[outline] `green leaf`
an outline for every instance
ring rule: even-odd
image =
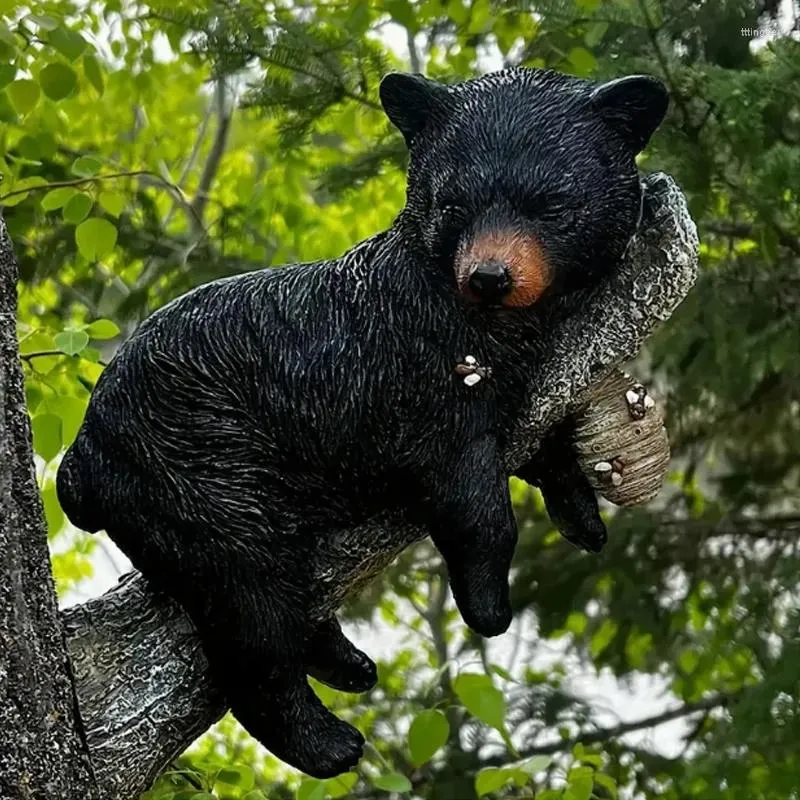
[[[82,192],[77,192],[65,203],[62,213],[64,221],[73,224],[77,224],[87,217],[94,203],[91,196]]]
[[[358,781],[359,775],[353,772],[348,772],[325,781],[325,788],[329,797],[335,799],[348,796]]]
[[[248,792],[240,799],[243,800],[267,800],[266,796],[265,796],[261,790],[255,789]]]
[[[487,31],[491,29],[492,19],[492,8],[490,0],[473,0],[471,4],[469,24],[467,29],[467,33],[472,34],[479,34]]]
[[[60,416],[50,413],[43,413],[35,416],[32,421],[33,445],[34,451],[47,462],[51,460],[60,452],[62,444],[62,422]]]
[[[69,355],[78,355],[89,342],[89,335],[83,330],[66,330],[61,332],[54,337],[56,348]]]
[[[112,320],[106,319],[98,319],[91,323],[86,329],[87,332],[92,339],[101,340],[112,339],[120,333],[120,329]]]
[[[97,174],[102,167],[102,163],[97,159],[87,156],[81,156],[74,161],[71,168],[72,173],[81,177],[91,177]]]
[[[548,768],[552,762],[552,757],[545,755],[537,755],[524,760],[515,766],[531,776],[532,776]]]
[[[509,772],[510,777],[515,785],[521,788],[526,786],[531,780],[531,776],[527,773],[517,768],[507,768]]]
[[[112,191],[102,191],[99,196],[98,201],[100,205],[106,212],[115,217],[119,217],[125,205],[125,196],[120,193]]]
[[[594,781],[590,778],[582,777],[570,782],[564,794],[564,800],[591,800],[592,792],[594,788]]]
[[[62,441],[65,446],[69,446],[75,439],[82,423],[84,418],[87,406],[87,400],[71,395],[63,395],[58,398],[57,410],[62,420]]]
[[[419,29],[419,25],[417,21],[417,15],[409,0],[385,0],[384,7],[394,21],[404,27],[412,33],[416,33]]]
[[[4,64],[0,66],[0,88],[3,88],[9,84],[15,77],[18,70],[15,64]]]
[[[104,81],[102,72],[98,62],[95,56],[87,53],[83,58],[84,73],[86,77],[95,89],[99,95],[103,96],[104,90]]]
[[[307,779],[302,782],[296,793],[296,800],[324,800],[325,796],[325,786],[324,782],[317,779]]]
[[[0,122],[13,124],[18,121],[19,117],[12,105],[9,97],[7,91],[2,91],[0,94]],[[3,173],[7,176],[7,172]]]
[[[440,710],[424,710],[414,719],[409,729],[408,738],[409,747],[412,763],[417,766],[428,762],[437,751],[446,743],[450,728],[447,718]]]
[[[13,53],[16,49],[17,42],[14,35],[4,23],[0,21],[0,42],[6,45],[9,50]],[[0,10],[5,10],[1,7],[0,5]]]
[[[35,137],[40,155],[43,158],[51,158],[56,154],[57,146],[55,139],[52,132],[46,130],[42,130],[35,135]]]
[[[112,252],[117,240],[117,229],[112,223],[105,219],[94,217],[80,223],[75,230],[75,238],[79,251],[87,260],[92,261],[101,259]]]
[[[457,677],[454,682],[453,687],[457,695],[466,708],[476,717],[490,726],[502,731],[504,728],[506,704],[502,692],[492,685],[490,678],[486,675],[466,673]]]
[[[597,657],[608,647],[615,636],[618,628],[617,623],[611,619],[605,619],[597,630],[592,636],[590,644],[590,650],[593,657]]]
[[[18,113],[24,115],[30,112],[37,104],[41,95],[39,84],[32,80],[28,79],[15,80],[6,88],[12,105]]]
[[[62,207],[76,194],[77,190],[72,187],[58,187],[46,193],[40,202],[43,210],[48,211],[55,210]]]
[[[568,783],[578,780],[582,780],[588,778],[593,780],[594,771],[591,767],[583,765],[578,765],[572,767],[569,771],[567,778]]]
[[[34,137],[27,135],[18,141],[18,151],[21,158],[19,161],[24,161],[31,164],[40,165],[40,160],[39,144]]]
[[[597,66],[597,61],[592,53],[585,48],[581,47],[573,47],[569,53],[568,60],[572,68],[574,73],[580,76],[586,76],[593,72]]]
[[[99,350],[91,346],[87,346],[81,353],[81,357],[86,360],[98,363],[101,357],[101,354]]]
[[[253,787],[255,780],[254,770],[246,766],[243,765],[234,767],[227,767],[219,770],[216,777],[216,783],[220,783],[225,785],[238,787],[242,790],[248,790]],[[99,322],[108,322],[108,320],[102,320]]]
[[[594,783],[604,788],[610,796],[612,800],[616,800],[617,796],[617,786],[615,780],[609,775],[602,773],[596,773],[594,776]]]
[[[609,26],[609,22],[596,22],[591,25],[584,36],[584,41],[589,48],[594,47],[601,41]]]
[[[41,494],[44,513],[47,525],[47,531],[48,539],[52,539],[60,532],[64,525],[65,519],[65,515],[58,500],[56,486],[54,481],[48,481],[44,487]]]
[[[58,27],[48,33],[48,39],[51,45],[59,52],[71,61],[75,61],[84,51],[88,47],[87,43],[80,33],[68,29],[63,27]]]
[[[1,37],[0,38],[0,59],[4,62],[11,62],[17,55],[17,50],[15,45],[11,44]]]
[[[33,413],[42,401],[44,396],[42,391],[36,384],[31,381],[26,381],[25,387],[26,403],[28,410],[32,415]]]
[[[568,785],[564,794],[564,800],[590,800],[594,786],[593,775],[583,773],[573,776],[573,770],[568,777]]]
[[[412,785],[408,778],[396,772],[390,772],[390,773],[376,777],[373,782],[376,787],[386,791],[402,793],[411,791]]]
[[[58,101],[68,96],[75,90],[78,80],[77,73],[68,65],[61,63],[53,63],[44,67],[39,74],[39,80],[43,91],[51,100]]]
[[[475,791],[479,798],[496,791],[506,785],[513,777],[513,771],[503,768],[487,767],[479,771],[475,779]]]
[[[52,31],[59,27],[59,23],[58,19],[50,15],[42,14],[30,14],[28,19],[44,30],[47,31]]]

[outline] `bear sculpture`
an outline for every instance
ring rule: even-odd
[[[665,114],[668,94],[656,78],[632,76],[601,84],[542,70],[512,68],[448,87],[417,75],[389,74],[380,85],[381,102],[410,148],[407,203],[391,226],[334,260],[256,271],[204,284],[153,313],[120,348],[96,385],[81,431],[59,467],[58,495],[70,521],[89,532],[104,529],[152,584],[180,602],[197,628],[212,671],[238,720],[275,755],[312,776],[329,777],[355,766],[362,753],[363,735],[323,707],[308,683],[307,674],[344,690],[364,691],[375,683],[374,663],[345,638],[333,613],[339,601],[417,537],[344,551],[336,536],[381,513],[402,513],[412,531],[426,530],[445,561],[454,599],[467,625],[485,637],[504,633],[511,621],[508,575],[518,533],[500,455],[556,318],[579,312],[586,292],[620,260],[640,220],[642,193],[635,159]],[[518,476],[541,486],[552,514],[572,541],[594,552],[606,541],[595,498],[570,449],[567,429],[558,429]],[[351,578],[334,584],[318,574],[335,549]]]

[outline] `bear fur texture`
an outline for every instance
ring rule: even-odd
[[[466,623],[482,636],[500,635],[512,621],[507,580],[517,534],[501,453],[556,317],[578,312],[586,292],[620,260],[640,218],[641,188],[634,159],[666,113],[667,95],[658,80],[638,75],[601,85],[547,71],[514,68],[449,87],[412,75],[390,74],[381,84],[381,103],[410,148],[407,202],[391,228],[357,245],[339,259],[258,271],[202,285],[151,314],[120,349],[97,383],[80,433],[60,466],[56,489],[70,521],[91,532],[104,529],[152,584],[180,602],[198,629],[209,663],[238,720],[275,755],[312,776],[328,777],[354,767],[362,753],[363,735],[324,708],[308,684],[307,674],[344,690],[363,691],[375,684],[375,665],[345,638],[333,613],[341,601],[419,536],[343,550],[339,534],[383,513],[402,513],[413,530],[426,529],[445,560],[454,599]],[[541,487],[569,540],[596,552],[606,539],[595,499],[560,428],[518,476]]]

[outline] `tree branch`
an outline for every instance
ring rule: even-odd
[[[222,695],[213,687],[207,673],[207,663],[191,623],[176,603],[151,591],[147,583],[137,573],[130,573],[105,595],[64,611],[63,620],[81,707],[87,711],[87,738],[94,766],[105,799],[127,800],[145,790],[168,764],[227,711]]]
[[[142,577],[135,574],[106,595],[64,612],[63,617],[82,715],[97,777],[106,800],[126,800],[146,789],[156,774],[225,710],[224,702],[209,680],[205,660],[190,622],[170,599],[153,594]],[[531,375],[526,412],[511,436],[504,460],[510,472],[537,450],[539,440],[550,427],[587,402],[587,389],[636,353],[656,325],[669,317],[696,279],[697,235],[680,191],[666,175],[648,177],[643,224],[618,269],[588,300],[582,312],[553,331],[552,345],[535,375]],[[363,577],[365,557],[370,557],[371,575],[386,567],[403,547],[426,536],[426,532],[387,512],[333,538],[314,578],[330,612],[361,585],[352,576]],[[13,336],[14,320],[7,317],[3,333]],[[44,536],[39,518],[36,523],[40,538]]]
[[[199,236],[203,233],[202,223],[211,187],[218,170],[227,145],[232,115],[227,103],[224,77],[219,77],[216,82],[214,98],[217,112],[217,127],[214,139],[204,165],[195,195],[190,204],[193,220],[199,220],[195,234]]]
[[[667,532],[678,534],[680,538],[696,543],[711,538],[723,537],[776,540],[791,542],[800,539],[800,515],[791,514],[745,518],[741,517],[728,517],[716,522],[711,522],[701,519],[664,519],[659,522],[659,528]]]
[[[704,228],[712,233],[723,236],[727,236],[737,239],[757,239],[759,235],[752,224],[744,222],[712,221],[705,223]],[[772,226],[776,234],[778,243],[800,256],[800,238],[781,227],[773,221]]]
[[[409,62],[412,73],[422,73],[422,68],[420,55],[416,43],[414,34],[410,29],[406,29],[406,38],[409,57]]]
[[[520,750],[520,757],[527,758],[536,755],[548,755],[563,751],[569,751],[577,744],[589,745],[616,739],[629,733],[655,727],[692,714],[725,706],[733,697],[729,695],[718,694],[698,701],[688,702],[677,708],[668,710],[649,717],[611,727],[606,727],[580,734],[570,739],[560,739],[540,745],[536,745]],[[502,754],[486,759],[485,764],[489,766],[503,766],[507,761],[507,755]]]

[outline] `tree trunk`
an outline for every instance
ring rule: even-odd
[[[48,565],[45,536],[32,470],[28,427],[23,402],[14,331],[14,267],[8,241],[2,240],[1,360],[5,429],[1,431],[4,519],[0,546],[0,678],[3,694],[12,697],[13,708],[0,707],[0,742],[11,742],[10,752],[0,754],[0,776],[10,775],[9,797],[72,798],[83,787],[82,797],[90,796],[86,761],[73,704]],[[208,679],[205,659],[190,622],[171,600],[153,593],[141,576],[134,574],[104,596],[63,613],[77,692],[96,778],[105,800],[127,800],[146,789],[161,769],[225,711],[224,701]],[[505,456],[509,471],[535,452],[540,438],[550,427],[584,404],[590,387],[636,353],[656,325],[669,317],[694,283],[697,264],[697,234],[680,191],[666,175],[649,176],[642,226],[619,269],[594,295],[583,312],[556,332],[546,361],[531,379],[528,405]],[[347,539],[380,541],[400,520],[384,516],[346,534]]]
[[[18,357],[16,330],[16,297],[17,265],[4,221],[0,217],[0,799],[5,800],[86,800],[96,795],[87,749],[83,736],[50,569],[43,513],[35,478],[29,420],[24,402],[23,377]]]

